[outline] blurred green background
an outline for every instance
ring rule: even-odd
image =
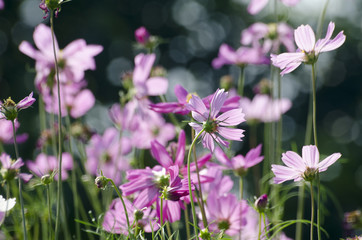
[[[101,44],[105,50],[96,57],[97,71],[87,71],[88,86],[97,98],[96,106],[85,116],[85,121],[94,129],[101,131],[111,124],[106,113],[108,107],[119,99],[118,93],[121,88],[120,76],[133,68],[133,57],[138,53],[134,48],[134,30],[141,26],[145,26],[151,34],[160,36],[166,40],[157,50],[157,63],[168,70],[169,87],[168,100],[176,99],[173,95],[173,86],[177,83],[182,84],[185,88],[202,96],[209,94],[218,87],[220,77],[229,73],[237,80],[239,70],[233,66],[225,66],[219,70],[214,70],[211,66],[211,60],[217,56],[219,46],[223,43],[227,43],[236,48],[240,46],[240,32],[251,24],[258,21],[269,23],[274,21],[271,5],[254,17],[246,12],[247,0],[78,0],[74,0],[63,5],[62,10],[55,22],[55,31],[60,48],[64,48],[67,44],[76,39],[83,38],[90,44]],[[335,34],[343,29],[348,40],[338,50],[321,55],[317,68],[317,119],[320,153],[326,155],[341,151],[343,158],[331,167],[322,177],[324,186],[332,192],[338,201],[339,207],[329,197],[326,206],[329,212],[324,225],[333,240],[342,235],[342,213],[362,207],[362,40],[362,0],[330,0],[323,27],[323,37],[329,20],[336,23]],[[18,46],[23,39],[32,42],[34,27],[43,22],[48,24],[48,19],[43,20],[43,14],[39,7],[40,0],[5,0],[5,9],[0,10],[0,98],[4,99],[11,95],[16,102],[34,90],[34,61],[18,51]],[[305,129],[310,88],[310,66],[304,66],[282,78],[282,95],[292,100],[293,106],[283,119],[283,150],[291,150],[291,144],[296,144],[300,152],[304,143]],[[289,10],[280,4],[278,10],[282,18],[295,28],[302,24],[310,24],[315,30],[325,1],[303,0],[294,8]],[[20,117],[21,127],[18,132],[31,134],[29,140],[19,148],[24,159],[32,159],[39,132],[37,113],[37,105],[30,111],[24,111]],[[252,98],[252,87],[265,77],[269,77],[269,66],[248,66],[246,70],[247,95]],[[295,218],[294,208],[297,199],[293,198],[287,202],[285,218]],[[12,153],[12,145],[6,149]]]

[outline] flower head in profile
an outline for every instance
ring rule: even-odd
[[[228,128],[237,125],[245,121],[244,114],[241,109],[233,109],[226,112],[218,116],[219,112],[225,101],[227,99],[228,93],[223,90],[225,89],[218,89],[215,94],[214,94],[210,104],[210,109],[207,109],[203,101],[197,96],[193,95],[189,102],[189,106],[192,112],[192,117],[197,121],[189,123],[190,126],[195,129],[197,135],[201,131],[203,131],[202,135],[202,142],[205,147],[214,152],[214,141],[223,146],[228,147],[229,142],[221,138],[222,137],[226,139],[240,141],[243,136],[244,129]]]
[[[2,153],[0,156],[1,167],[0,172],[1,177],[2,175],[3,180],[7,182],[11,181],[16,178],[19,177],[25,181],[26,182],[27,182],[32,178],[32,174],[20,173],[20,169],[24,164],[24,163],[21,158],[20,158],[16,160],[11,159],[11,157],[5,153]]]
[[[44,14],[45,14],[43,18],[45,18],[44,19],[48,17],[48,13],[51,11],[55,11],[55,16],[57,17],[61,9],[61,5],[66,2],[68,2],[71,0],[41,0],[41,3],[39,4],[39,8],[43,10]]]
[[[282,154],[282,160],[286,166],[276,165],[272,165],[272,170],[275,176],[274,181],[277,184],[279,184],[289,180],[299,181],[303,179],[306,181],[313,181],[317,175],[318,172],[323,172],[327,170],[329,166],[330,166],[334,163],[341,157],[341,153],[335,153],[327,157],[323,161],[319,162],[319,152],[316,146],[312,145],[304,146],[302,150],[302,157],[296,153],[292,151],[288,151]]]
[[[36,100],[37,99],[33,98],[33,93],[32,91],[29,95],[16,104],[10,97],[2,103],[0,105],[0,116],[1,118],[5,118],[7,120],[13,121],[17,118],[18,114],[18,112],[31,106]]]
[[[298,47],[297,51],[294,53],[284,53],[277,55],[272,54],[271,59],[274,66],[278,67],[282,70],[281,75],[292,72],[303,62],[307,64],[314,64],[317,60],[320,53],[334,50],[340,47],[345,41],[346,37],[343,33],[343,31],[339,32],[335,38],[331,39],[335,26],[334,22],[329,22],[328,29],[325,38],[316,41],[314,33],[312,29],[309,25],[301,25],[294,31],[294,35],[295,41]]]

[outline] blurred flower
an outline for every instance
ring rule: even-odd
[[[228,45],[226,44],[222,44],[219,50],[218,57],[213,60],[212,62],[212,66],[217,69],[222,67],[224,65],[236,65],[241,66],[249,64],[258,64],[256,65],[265,64],[269,64],[270,61],[265,55],[262,48],[258,47],[251,47],[253,48],[245,47],[241,47],[235,51],[235,50]]]
[[[250,45],[260,47],[262,48],[264,53],[270,52],[275,53],[279,50],[281,45],[284,45],[287,51],[290,52],[295,51],[295,48],[293,34],[293,29],[287,24],[282,22],[277,24],[273,23],[269,24],[265,24],[260,22],[252,24],[249,28],[242,31],[241,37],[241,44],[246,45]]]
[[[18,177],[22,179],[26,182],[27,182],[32,178],[32,174],[20,173],[20,169],[24,164],[24,163],[21,158],[20,158],[16,160],[12,160],[10,156],[3,152],[0,156],[0,161],[2,165],[1,168],[0,172],[4,180],[4,181],[8,182]]]
[[[120,138],[118,129],[113,128],[107,128],[104,133],[103,136],[96,134],[92,136],[89,143],[86,147],[87,160],[85,164],[86,170],[91,174],[97,176],[99,171],[102,171],[105,177],[112,179],[116,184],[120,184],[122,179],[122,172],[129,168],[129,164],[128,160],[125,156],[131,151],[131,147],[130,140],[125,137]]]
[[[10,198],[6,200],[1,194],[0,196],[0,227],[3,222],[5,217],[5,214],[9,211],[15,206],[16,202],[16,198]]]
[[[54,171],[58,171],[58,158],[54,156],[47,155],[43,153],[41,153],[36,157],[35,162],[30,160],[26,161],[26,164],[30,171],[36,175],[41,178],[46,175],[53,175]],[[73,159],[70,153],[64,152],[62,154],[62,179],[63,181],[67,179],[69,174],[66,172],[73,169]],[[58,179],[58,174],[55,174],[54,176],[57,181]]]
[[[124,198],[124,201],[129,218],[129,222],[132,224],[131,228],[134,229],[136,225],[146,232],[156,231],[160,227],[157,223],[156,216],[156,212],[149,207],[147,208],[141,208],[136,205],[131,203],[128,199]],[[122,202],[120,198],[118,198],[113,200],[107,211],[104,216],[102,225],[105,231],[112,233],[119,234],[128,235],[129,231],[128,232],[127,222]]]
[[[135,30],[135,37],[137,42],[141,44],[146,44],[149,40],[150,35],[146,28],[143,26],[139,27],[139,28]]]
[[[311,181],[315,178],[317,173],[326,171],[328,167],[332,165],[335,162],[341,157],[341,153],[335,153],[331,155],[326,158],[321,162],[319,162],[319,152],[316,146],[312,145],[304,146],[302,152],[302,158],[296,153],[292,151],[288,151],[282,154],[282,160],[287,166],[276,165],[272,164],[272,170],[275,176],[274,183],[279,184],[289,180],[299,181],[303,179],[306,181]]]
[[[95,102],[95,98],[93,94],[90,90],[84,88],[86,84],[86,80],[83,80],[79,82],[73,82],[63,83],[61,86],[61,104],[62,116],[67,116],[69,112],[69,115],[74,118],[78,118],[84,115],[94,106]],[[50,113],[58,114],[58,108],[59,106],[57,85],[55,85],[52,90],[48,88],[42,90],[42,92],[45,105],[45,110]]]
[[[260,143],[257,147],[252,149],[247,153],[245,157],[241,155],[238,155],[230,159],[229,159],[221,148],[216,148],[215,153],[216,159],[223,164],[226,168],[227,169],[233,170],[236,175],[241,176],[245,176],[246,173],[249,168],[254,166],[259,163],[264,159],[264,157],[260,155],[262,146]]]
[[[0,118],[0,142],[2,143],[9,144],[13,144],[13,129],[12,122],[3,118]],[[22,143],[26,141],[28,137],[28,134],[24,133],[16,136],[17,143]],[[20,127],[20,123],[19,123],[16,118],[14,121],[15,129],[16,130]]]
[[[270,96],[263,94],[256,94],[252,100],[245,97],[240,100],[240,105],[243,110],[245,114],[245,118],[249,124],[255,122],[271,122],[278,121],[283,114],[290,109],[292,104],[289,99],[276,99],[274,100],[270,98]]]
[[[4,9],[5,5],[3,0],[0,0],[0,10]]]
[[[268,4],[269,0],[251,0],[251,2],[249,4],[247,9],[250,14],[254,15],[258,13]],[[301,0],[280,0],[284,5],[288,6],[289,7],[294,6]]]
[[[135,90],[135,94],[136,98],[142,98],[146,96],[156,96],[165,94],[167,90],[168,86],[168,81],[165,77],[156,76],[150,77],[151,70],[156,58],[156,54],[145,54],[141,53],[136,56],[134,60],[135,66],[133,73],[133,83]]]
[[[292,72],[303,62],[306,64],[314,64],[317,60],[320,53],[334,50],[341,46],[345,41],[346,37],[343,33],[343,31],[339,32],[337,36],[333,39],[331,39],[335,26],[334,22],[329,22],[328,29],[325,38],[315,41],[315,35],[312,29],[309,25],[301,25],[294,31],[294,35],[295,41],[298,47],[297,52],[293,53],[284,53],[277,55],[272,54],[271,57],[274,66],[278,67],[282,70],[281,75]]]
[[[94,57],[100,53],[103,49],[103,47],[99,45],[87,45],[84,39],[79,39],[75,40],[69,44],[62,50],[59,49],[57,42],[55,38],[55,49],[57,53],[59,69],[59,76],[60,82],[64,83],[69,81],[78,82],[84,79],[84,72],[89,69],[94,70],[96,67]],[[44,24],[40,24],[35,28],[33,36],[35,44],[39,50],[34,49],[32,45],[27,41],[23,41],[19,46],[19,50],[26,55],[36,60],[36,70],[37,72],[35,80],[35,84],[40,93],[44,88],[48,88],[52,89],[55,84],[55,63],[54,59],[52,37],[50,28]]]
[[[223,140],[220,136],[230,140],[243,141],[240,139],[244,136],[243,134],[244,130],[241,129],[229,128],[228,127],[237,125],[245,121],[244,116],[241,109],[236,109],[230,110],[222,114],[217,117],[217,116],[227,97],[228,93],[223,91],[225,89],[218,89],[214,95],[211,101],[210,105],[210,109],[207,109],[205,105],[199,97],[193,94],[189,102],[189,107],[192,111],[192,116],[197,121],[188,124],[195,129],[197,135],[200,131],[204,129],[204,131],[201,136],[204,147],[207,147],[210,151],[214,151],[214,140],[219,144],[226,147],[230,144],[225,140]]]
[[[222,196],[218,196],[211,192],[207,200],[206,214],[209,225],[208,227],[211,232],[216,233],[223,231],[226,235],[233,236],[239,234],[241,227],[246,224],[245,217],[247,210],[247,204],[245,200],[239,201],[235,195],[231,194],[224,195]]]

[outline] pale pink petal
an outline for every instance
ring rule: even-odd
[[[147,95],[152,96],[156,96],[165,94],[167,91],[168,85],[168,81],[166,78],[160,77],[154,77],[150,78],[146,81]]]
[[[308,53],[309,53],[314,49],[315,43],[315,35],[312,29],[309,25],[301,25],[295,30],[294,35],[295,40],[297,45],[299,48],[300,49]]]
[[[319,172],[322,172],[327,170],[327,168],[337,161],[341,156],[341,154],[339,153],[335,153],[331,155],[326,158],[321,162],[318,165]]]
[[[207,133],[205,133],[203,137],[203,142],[202,140],[204,147],[208,148],[212,153],[214,150],[214,140],[211,134]]]
[[[240,129],[232,128],[222,127],[218,127],[218,133],[223,137],[230,140],[241,141],[243,140],[240,138],[244,137],[244,133],[243,135],[244,130]]]
[[[219,124],[221,126],[235,126],[245,121],[244,117],[245,115],[242,111],[242,109],[233,109],[222,114],[216,118],[216,122],[217,120]]]
[[[19,50],[26,55],[36,60],[40,60],[41,59],[41,55],[30,43],[26,41],[22,41],[20,45],[19,46]]]
[[[144,83],[147,79],[151,71],[153,65],[157,55],[153,54],[146,55],[142,53],[140,54],[138,54],[135,58],[135,67],[133,73],[133,81],[135,84]]]
[[[65,153],[62,153],[62,170],[72,170],[73,168],[73,159],[71,154],[67,152],[63,152]]]
[[[279,184],[289,180],[292,180],[298,178],[298,176],[302,173],[296,170],[285,166],[277,165],[272,165],[272,170],[275,176],[274,179],[274,183]]]
[[[282,154],[282,161],[289,167],[297,170],[304,171],[306,166],[303,159],[296,153],[292,151],[287,151],[287,152]]]
[[[232,165],[230,160],[221,148],[217,147],[214,152],[216,159],[221,163],[231,169],[233,168],[233,165]]]
[[[325,52],[334,50],[340,47],[345,41],[346,40],[346,36],[344,34],[342,30],[334,39],[327,42],[324,46],[319,48],[318,51],[321,52]]]
[[[305,53],[301,52],[297,52],[295,53],[284,53],[277,55],[272,54],[271,56],[271,60],[274,66],[278,67],[282,69],[286,68],[289,65],[293,63],[297,64],[297,63],[299,64],[304,61],[305,55]]]
[[[187,99],[188,93],[185,88],[184,89],[181,85],[177,84],[174,89],[175,96],[177,97],[178,101],[178,102],[182,103],[186,103]]]
[[[157,140],[155,140],[151,142],[151,153],[154,159],[155,158],[157,160],[160,165],[167,169],[168,168],[173,165],[173,162],[169,154],[166,150],[164,146],[160,144]]]
[[[251,2],[249,4],[247,9],[250,14],[254,15],[258,13],[266,6],[269,1],[270,0],[251,0]]]
[[[70,115],[74,118],[78,118],[84,115],[94,106],[95,102],[95,98],[93,94],[90,90],[86,89],[84,90],[83,90],[74,98],[73,103],[70,110]]]
[[[235,50],[228,45],[226,44],[222,44],[219,49],[218,57],[213,60],[212,62],[212,66],[217,69],[222,67],[223,65],[228,64],[235,64],[237,60],[237,56]]]
[[[195,120],[199,122],[202,122],[206,120],[209,114],[209,112],[202,100],[197,96],[196,95],[192,95],[192,97],[189,102],[189,106],[191,106],[192,111],[192,115]]]
[[[219,112],[224,103],[228,96],[228,93],[223,91],[226,91],[223,89],[218,89],[214,95],[211,101],[210,106],[210,118],[214,119]]]
[[[43,24],[39,24],[35,29],[33,35],[34,42],[37,47],[43,54],[51,59],[52,57],[54,60],[53,45],[52,36],[50,27],[47,26]],[[56,52],[59,52],[59,49],[58,44],[56,38],[55,41],[55,46]]]
[[[303,146],[302,153],[302,157],[305,163],[308,167],[316,169],[318,167],[319,161],[319,152],[317,147],[313,145],[308,145],[310,146]]]
[[[301,61],[299,62],[295,62],[291,63],[280,73],[281,75],[282,76],[295,70],[302,62]]]
[[[179,168],[183,164],[185,156],[185,150],[186,138],[184,130],[181,130],[179,134],[178,142],[177,146],[177,150],[175,160],[175,164],[179,166]]]

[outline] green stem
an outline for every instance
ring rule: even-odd
[[[172,234],[171,227],[169,222],[166,222],[166,226],[167,232],[169,237],[168,240],[172,240]]]
[[[62,170],[61,172],[62,166],[62,122],[61,103],[59,70],[57,57],[55,45],[54,22],[54,11],[50,11],[50,17],[51,33],[52,37],[53,49],[55,65],[55,69],[57,85],[58,101],[58,156],[59,160],[58,164],[58,181],[57,200],[56,217],[55,236],[55,240],[59,239],[58,238],[60,221],[60,212],[62,193]]]
[[[22,192],[22,181],[20,177],[18,177],[19,183],[19,196],[21,207],[22,218],[23,228],[23,234],[24,240],[27,240],[26,220],[25,217],[24,210],[24,206]],[[14,145],[16,157],[16,159],[19,159],[19,154],[16,139],[16,132],[14,120],[10,122],[12,122],[13,134]],[[20,173],[20,168],[19,170],[19,175]]]
[[[240,67],[240,73],[238,83],[238,94],[239,96],[243,96],[244,89],[245,75],[245,66],[243,65],[241,66]]]
[[[239,186],[240,196],[240,200],[243,200],[243,177],[239,176]],[[240,226],[239,237],[240,235],[239,240],[240,240],[242,236],[242,221],[240,221]],[[240,219],[242,219],[242,209],[240,212]]]
[[[262,219],[262,215],[263,214],[259,213],[259,220],[258,235],[258,240],[262,239],[261,238],[261,229]]]
[[[111,182],[111,183],[113,186],[118,196],[121,200],[124,210],[126,218],[128,229],[130,232],[130,225],[127,209],[124,201],[122,195],[112,179],[107,178],[107,182]]]
[[[319,171],[317,174],[317,192],[318,190],[317,195],[317,226],[318,240],[321,240],[320,222],[320,214],[321,216],[320,211],[320,184]]]
[[[79,219],[79,203],[77,185],[77,181],[75,169],[77,168],[77,163],[78,162],[74,161],[74,168],[71,173],[71,177],[72,181],[71,185],[72,187],[74,205],[75,218],[78,219]],[[69,140],[69,151],[73,159],[74,159],[72,145],[72,144],[71,123],[69,115],[69,110],[68,113],[66,117],[66,126],[68,134]],[[76,232],[77,239],[81,239],[80,230],[80,224],[77,222],[75,222]]]
[[[304,207],[304,200],[305,190],[305,186],[304,182],[301,183],[304,185],[299,186],[298,199],[297,220],[301,220],[303,219]],[[301,240],[302,238],[302,224],[301,222],[297,222],[296,224],[296,228],[295,239],[297,240]]]
[[[196,142],[196,141],[201,135],[204,131],[204,129],[202,129],[193,140],[188,153],[187,164],[188,182],[189,189],[189,193],[191,205],[192,213],[193,217],[193,221],[195,238],[198,239],[197,222],[196,217],[196,213],[194,204],[192,188],[191,183],[191,172],[190,168],[191,154],[193,148]],[[205,227],[207,227],[206,225]]]
[[[199,172],[198,164],[197,161],[196,150],[194,147],[193,152],[194,159],[196,171],[198,183],[199,192],[200,198],[196,198],[201,200],[198,201],[198,203],[200,207],[202,218],[203,223],[206,229],[208,225],[206,216],[205,211],[203,198],[202,189]],[[195,132],[194,129],[191,129],[192,140],[195,136]]]
[[[184,211],[185,217],[185,221],[186,229],[187,239],[189,240],[191,235],[190,232],[189,220],[188,207],[186,202],[184,200],[184,205],[185,209]]]
[[[161,238],[162,240],[165,239],[164,236],[163,221],[163,197],[161,197],[160,200],[160,220],[161,234]]]
[[[315,64],[312,64],[312,82],[313,100],[313,127],[314,143],[316,147],[318,147],[317,138],[316,121],[316,79]]]
[[[47,184],[46,187],[47,197],[48,213],[48,219],[49,217],[48,222],[49,226],[48,227],[49,231],[48,235],[49,233],[49,239],[52,239],[52,226],[51,228],[52,222],[51,205],[50,197],[50,193],[49,184]]]
[[[262,216],[264,224],[264,231],[266,240],[270,239],[268,237],[268,235],[267,230],[268,232],[266,218],[264,211],[262,214]]]
[[[324,7],[322,11],[321,16],[319,20],[317,30],[316,39],[320,39],[322,31],[323,24],[325,17],[326,12],[329,2],[329,0],[326,0]]]
[[[39,107],[39,111],[40,127],[41,133],[43,133],[46,129],[46,116],[45,112],[44,103],[42,96],[40,94],[38,103]],[[47,145],[43,144],[42,149],[42,153],[46,153],[46,146]]]
[[[311,195],[311,220],[310,235],[310,240],[313,240],[313,232],[314,216],[314,200],[313,185],[312,181],[310,181]]]

